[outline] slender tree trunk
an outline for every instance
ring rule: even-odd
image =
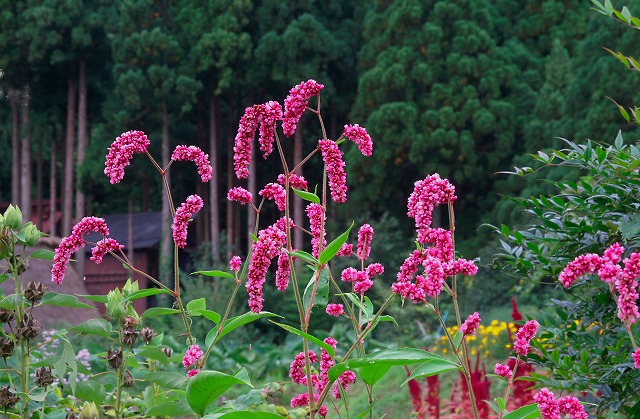
[[[37,226],[40,230],[43,225],[44,216],[43,211],[44,206],[43,205],[43,143],[42,136],[39,136],[38,140],[38,144],[37,169],[37,221]]]
[[[21,165],[20,184],[20,197],[21,209],[23,214],[23,218],[28,221],[31,219],[31,186],[32,176],[31,169],[32,165],[31,158],[31,147],[30,124],[29,118],[30,106],[29,88],[27,85],[23,90],[20,112],[21,116],[20,124],[21,132]]]
[[[11,89],[9,92],[9,98],[11,107],[12,117],[11,145],[12,155],[11,202],[15,205],[21,206],[20,181],[20,127],[19,122],[20,118],[19,105],[19,90],[15,89]]]
[[[133,219],[134,213],[133,200],[133,196],[130,195],[128,202],[128,226],[127,233],[128,231],[127,242],[127,256],[131,264],[135,266],[134,257],[134,224]]]
[[[56,228],[57,202],[57,182],[56,178],[57,174],[56,165],[56,150],[57,142],[54,137],[51,142],[50,159],[50,177],[49,182],[50,198],[49,231],[49,235],[53,237],[56,236]]]
[[[295,131],[294,138],[294,145],[293,168],[302,161],[303,155],[303,136],[301,126]],[[293,206],[293,219],[294,223],[301,223],[298,225],[302,225],[302,220],[304,219],[303,200],[295,194],[291,194]],[[295,249],[303,249],[303,232],[299,227],[294,230],[293,244]],[[296,171],[297,175],[302,176],[303,174],[302,167]]]
[[[211,250],[213,262],[220,260],[219,247],[220,223],[219,204],[218,199],[219,195],[218,186],[218,156],[217,119],[217,98],[212,95],[210,99],[210,110],[209,118],[210,122],[209,143],[209,148],[210,160],[213,170],[213,177],[209,184],[210,229]]]
[[[78,90],[78,131],[77,160],[76,170],[79,170],[84,161],[85,155],[85,148],[87,140],[87,92],[86,59],[82,58],[79,63]],[[85,214],[85,197],[82,189],[80,186],[81,182],[77,181],[76,190],[75,215],[79,221]],[[80,277],[84,277],[85,256],[85,252],[78,252],[76,255],[76,269]],[[79,175],[75,178],[79,180]]]
[[[167,284],[170,276],[170,267],[172,258],[171,245],[172,238],[171,227],[171,223],[172,219],[169,201],[166,192],[162,192],[162,230],[161,253],[160,259],[161,263],[161,275]],[[163,168],[166,168],[170,160],[170,148],[169,125],[168,105],[166,99],[163,99],[162,106],[162,162]],[[170,185],[169,171],[166,176],[167,185]]]
[[[75,131],[76,99],[76,83],[72,76],[69,76],[68,83],[67,114],[67,120],[64,163],[64,171],[62,193],[62,224],[61,235],[66,236],[70,234],[71,228],[73,207],[74,165],[74,147]]]

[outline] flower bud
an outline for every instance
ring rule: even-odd
[[[157,335],[153,329],[146,327],[142,329],[141,328],[140,334],[142,338],[143,341],[147,344],[149,344],[152,339]]]
[[[20,399],[16,394],[12,392],[8,385],[0,388],[0,406],[5,409],[9,409],[13,407]]]
[[[54,380],[52,373],[51,368],[47,366],[43,366],[35,370],[35,375],[34,382],[37,386],[42,387],[46,387],[52,384]]]
[[[25,241],[26,245],[31,246],[35,246],[35,245],[42,235],[42,234],[33,223],[30,222],[25,225],[23,229],[25,237],[24,241]]]
[[[39,326],[39,322],[33,318],[32,314],[26,314],[20,323],[17,329],[16,333],[16,337],[22,340],[27,340],[32,339],[38,336],[42,328]]]
[[[108,350],[107,351],[107,360],[108,366],[114,369],[118,369],[122,364],[123,363],[123,359],[122,348],[118,348],[116,351]]]
[[[17,207],[12,206],[14,205],[10,205],[5,212],[4,217],[4,223],[5,227],[15,230],[19,230],[22,225],[22,211]]]
[[[80,419],[99,419],[99,413],[96,405],[94,402],[88,403],[90,402],[85,402],[81,410],[81,412],[79,416]]]
[[[125,328],[122,335],[122,344],[125,346],[134,346],[137,341],[139,331],[135,330],[133,326],[128,326],[130,327]]]
[[[135,382],[135,380],[129,370],[125,370],[123,379],[123,383],[124,387],[130,388],[134,386]]]
[[[35,283],[31,282],[28,282],[27,287],[24,292],[24,295],[27,300],[33,304],[34,304],[42,300],[43,297],[48,288],[43,285],[43,284],[39,282]]]
[[[15,342],[11,339],[7,337],[0,337],[0,356],[1,356],[6,359],[8,357],[12,356],[14,352],[15,346]]]
[[[6,323],[15,319],[15,313],[13,310],[3,309],[5,308],[0,308],[0,323]]]

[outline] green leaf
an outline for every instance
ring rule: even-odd
[[[207,408],[220,396],[235,384],[241,384],[253,387],[250,381],[246,380],[246,370],[242,369],[232,376],[218,371],[201,371],[196,375],[188,380],[186,391],[186,397],[190,407],[199,415],[204,415]]]
[[[30,258],[49,260],[53,260],[55,255],[55,252],[47,249],[37,249],[29,255],[29,259]]]
[[[319,256],[319,264],[324,265],[335,256],[342,246],[347,240],[350,232],[353,227],[354,223],[352,222],[351,226],[343,233],[330,243],[322,252]]]
[[[232,412],[224,414],[221,416],[216,416],[217,419],[281,419],[284,417],[277,414],[266,412],[235,411],[237,412]]]
[[[81,334],[89,335],[102,336],[108,338],[111,336],[112,328],[112,324],[105,320],[101,318],[94,318],[96,319],[91,319],[77,326],[71,328],[69,329]]]
[[[179,389],[183,388],[187,380],[186,375],[173,372],[153,372],[146,374],[143,378],[144,381],[154,383],[166,388],[173,389]]]
[[[621,130],[619,130],[614,143],[616,149],[620,150],[622,148],[623,144],[623,139],[622,135]]]
[[[332,358],[335,356],[335,351],[333,347],[322,340],[318,338],[286,324],[277,323],[277,322],[270,320],[270,322],[290,332],[299,336],[303,337],[319,346],[329,353]]]
[[[278,317],[282,318],[282,316],[269,312],[264,311],[259,313],[249,312],[239,316],[228,319],[225,324],[219,336],[218,335],[218,340],[227,334],[240,327],[247,324],[262,318],[269,317]]]
[[[146,416],[147,417],[159,416],[180,417],[191,414],[192,410],[186,400],[178,400],[176,401],[161,403],[151,408],[147,411]]]
[[[530,419],[539,418],[541,413],[539,409],[538,404],[531,404],[529,405],[525,405],[514,411],[509,413],[502,418],[504,419]]]
[[[22,298],[22,294],[12,294],[10,295],[5,297],[1,300],[0,301],[0,308],[2,308],[8,310],[16,310],[19,305]],[[46,293],[45,296],[47,295]]]
[[[298,196],[304,200],[318,204],[320,204],[320,199],[316,194],[309,192],[301,190],[293,189],[293,190]]]
[[[208,271],[197,271],[190,274],[193,275],[200,275],[212,277],[222,277],[226,278],[235,279],[235,276],[227,272],[222,271],[218,270],[210,270]]]
[[[78,297],[79,297],[90,300],[91,301],[106,304],[108,300],[108,299],[107,295],[78,295]]]
[[[500,411],[504,411],[506,407],[505,401],[504,398],[500,397],[496,397],[495,401]]]
[[[454,348],[458,349],[461,343],[463,338],[463,334],[458,330],[455,335],[454,338],[454,343],[453,341]]]
[[[35,391],[29,394],[26,393],[21,391],[16,391],[18,392],[14,393],[22,398],[25,398],[31,401],[40,403],[44,401],[49,392],[45,390],[46,391]]]
[[[201,311],[206,309],[206,299],[204,298],[199,298],[188,302],[186,307],[187,311],[190,315],[194,315],[194,311]]]
[[[133,301],[139,299],[154,295],[163,294],[168,294],[172,293],[168,290],[160,288],[148,288],[133,292],[127,296],[123,300],[123,304],[129,301]]]
[[[142,314],[141,318],[148,318],[166,315],[175,314],[179,314],[181,310],[171,308],[161,307],[153,307],[148,309]]]
[[[250,236],[252,240],[254,243],[258,241],[258,238],[255,234],[251,233],[250,232]]]
[[[43,297],[39,305],[45,305],[65,307],[74,308],[79,308],[96,309],[96,307],[78,301],[77,297],[75,296],[64,294],[60,294],[53,292],[47,292]]]
[[[310,254],[301,250],[297,250],[295,251],[289,253],[289,254],[296,257],[301,259],[313,265],[318,265],[319,261]]]
[[[75,396],[81,400],[95,403],[98,405],[103,403],[106,397],[106,391],[103,385],[93,380],[87,381],[79,381],[77,384]]]
[[[316,292],[313,301],[313,306],[318,306],[323,307],[327,305],[329,293],[329,274],[330,276],[329,268],[325,266],[320,274],[316,288]],[[303,306],[307,309],[311,299],[317,275],[317,271],[315,271],[308,282],[303,295]]]
[[[443,357],[437,356],[425,362],[418,366],[409,377],[401,384],[404,385],[413,379],[427,377],[454,370],[460,370],[462,369],[460,365]]]
[[[135,351],[135,355],[138,356],[144,357],[158,361],[167,367],[169,360],[164,351],[157,347],[153,346],[146,346],[138,350]]]

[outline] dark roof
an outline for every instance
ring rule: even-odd
[[[135,249],[144,249],[152,247],[160,242],[162,231],[161,212],[145,212],[143,213],[133,213],[133,240]],[[128,238],[129,214],[117,214],[115,215],[108,215],[103,217],[105,220],[110,232],[109,237],[113,238],[126,247],[128,247]],[[85,239],[90,242],[96,242],[103,238],[97,233],[90,233],[85,235]],[[89,251],[93,246],[87,245],[84,251]]]

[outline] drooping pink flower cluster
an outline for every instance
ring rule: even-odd
[[[178,145],[172,154],[171,160],[178,161],[193,161],[197,166],[199,175],[200,175],[202,182],[207,182],[211,180],[213,170],[208,155],[203,152],[199,147]]]
[[[234,144],[234,170],[238,178],[247,178],[249,174],[248,168],[251,161],[252,142],[255,136],[256,131],[260,126],[260,148],[264,153],[265,158],[272,152],[275,132],[275,126],[277,121],[282,119],[282,111],[279,103],[271,101],[267,103],[246,108],[243,116],[241,117]]]
[[[344,257],[349,256],[353,253],[353,244],[345,243],[344,243],[339,250],[336,255]]]
[[[100,264],[102,261],[104,256],[109,252],[122,250],[125,247],[112,238],[104,238],[96,243],[95,247],[92,250],[92,255],[90,259],[96,263],[96,264]]]
[[[278,227],[277,223],[259,232],[258,239],[253,245],[253,250],[248,271],[246,287],[249,295],[249,299],[248,303],[251,311],[257,313],[261,311],[264,303],[263,292],[263,286],[266,279],[266,275],[272,259],[279,255],[281,249],[286,241],[286,234],[284,230]]]
[[[327,168],[327,174],[329,181],[329,186],[332,198],[337,203],[341,203],[346,202],[347,198],[346,193],[347,193],[346,174],[344,168],[345,164],[342,157],[342,153],[337,144],[333,141],[328,139],[326,140],[319,140],[318,144],[323,156],[323,160]]]
[[[357,253],[358,258],[362,261],[366,260],[369,258],[371,247],[371,243],[374,232],[373,228],[368,224],[363,224],[358,232]]]
[[[312,255],[318,259],[321,242],[323,249],[326,245],[326,232],[323,228],[323,224],[326,219],[326,216],[321,205],[314,203],[310,203],[306,208],[306,212],[310,222],[310,231],[312,235]]]
[[[286,290],[289,284],[290,270],[290,262],[289,257],[287,252],[283,248],[280,252],[278,257],[277,264],[276,279],[275,280],[277,289],[280,291]]]
[[[316,401],[329,383],[328,370],[335,365],[334,361],[325,349],[321,349],[319,373],[315,373],[311,374],[311,382],[315,391],[314,396]],[[305,372],[305,359],[304,352],[300,352],[295,358],[290,367],[289,375],[293,382],[304,386],[308,385],[307,375]],[[340,390],[338,386],[342,387],[344,391],[347,391],[350,385],[355,382],[356,378],[355,374],[351,371],[346,371],[338,377],[332,388],[334,397],[340,400],[341,396]],[[303,407],[309,405],[309,397],[308,393],[303,393],[294,397],[291,401],[291,407]],[[335,350],[337,347],[337,341],[330,336],[323,341]],[[309,352],[309,362],[312,363],[318,362],[318,357],[311,349]],[[327,413],[326,407],[322,406],[318,412],[320,416],[325,417]]]
[[[196,375],[200,372],[200,369],[192,369],[187,371],[187,377],[190,378]]]
[[[564,415],[570,415],[570,419],[588,419],[588,416],[584,409],[577,398],[572,396],[566,396],[556,399],[554,394],[546,388],[542,388],[539,392],[534,395],[534,400],[538,405],[542,419],[560,419]]]
[[[575,280],[584,275],[596,272],[602,281],[614,285],[617,291],[618,318],[624,322],[635,323],[640,316],[637,304],[638,294],[638,284],[637,280],[640,276],[640,253],[633,253],[623,261],[624,269],[619,264],[625,249],[619,244],[615,243],[605,250],[602,257],[592,253],[580,255],[570,262],[560,274],[558,278],[565,288],[570,287]]]
[[[192,216],[201,210],[204,204],[203,200],[196,194],[188,196],[186,200],[176,211],[175,217],[172,225],[174,242],[180,248],[184,248],[187,243],[187,237],[188,223]]]
[[[104,173],[110,178],[110,183],[113,184],[119,183],[124,177],[124,170],[129,164],[134,154],[145,153],[150,145],[150,142],[144,132],[140,131],[128,131],[117,137],[108,149],[108,153],[106,157]]]
[[[258,193],[262,196],[267,199],[274,200],[277,206],[280,211],[284,211],[286,208],[286,192],[283,186],[279,184],[275,183],[269,183]]]
[[[295,132],[297,124],[305,110],[311,97],[319,95],[320,90],[325,87],[314,80],[310,79],[295,86],[291,89],[284,103],[283,128],[284,134],[289,137]]]
[[[237,273],[240,271],[242,261],[240,257],[240,256],[235,255],[237,256],[233,256],[229,262],[229,269]]]
[[[363,271],[359,271],[352,267],[349,267],[343,270],[341,274],[341,278],[343,282],[348,282],[352,283],[354,293],[362,295],[373,286],[373,277],[384,272],[384,268],[381,264],[377,263],[375,264],[371,264],[368,268]]]
[[[509,366],[503,364],[497,363],[495,366],[495,374],[506,379],[507,380],[511,380],[512,376],[513,378],[513,373]]]
[[[353,125],[344,125],[344,136],[357,144],[358,148],[364,156],[371,156],[373,149],[373,143],[371,138],[367,132],[365,128],[361,127],[357,124]]]
[[[234,187],[228,191],[227,198],[230,201],[236,201],[243,205],[250,204],[252,201],[252,195],[249,191],[244,188],[240,187]]]
[[[535,320],[529,320],[520,328],[516,334],[516,340],[514,344],[514,351],[520,356],[527,356],[529,351],[530,343],[531,339],[536,335],[539,325],[539,323]]]
[[[460,327],[460,331],[464,336],[471,335],[475,335],[476,331],[480,324],[481,320],[478,312],[474,312],[474,313],[470,315]]]
[[[442,179],[436,174],[414,183],[414,190],[408,200],[408,215],[415,219],[419,248],[412,252],[402,265],[397,276],[397,280],[392,286],[392,290],[404,299],[408,299],[415,303],[424,301],[427,296],[434,297],[438,296],[442,291],[447,277],[460,274],[472,276],[476,274],[478,269],[474,262],[464,259],[455,259],[452,236],[451,231],[440,228],[431,228],[432,213],[436,205],[450,202],[456,199],[454,187],[446,179]],[[421,267],[423,273],[417,273]],[[415,274],[415,282],[412,281]]]
[[[301,176],[294,174],[290,174],[289,179],[289,185],[295,189],[302,190],[308,190],[308,183],[304,177],[300,175]],[[284,187],[286,187],[286,177],[284,174],[280,174],[277,179],[280,184]]]
[[[60,245],[56,248],[52,268],[52,281],[60,285],[64,278],[67,265],[71,259],[71,255],[80,248],[85,246],[86,242],[82,236],[89,231],[96,232],[104,236],[109,235],[109,230],[104,219],[95,217],[84,217],[80,222],[73,227],[71,235],[62,239]]]
[[[345,313],[343,304],[339,304],[331,303],[326,305],[326,313],[331,316],[338,317]]]
[[[640,348],[638,348],[632,355],[632,357],[634,361],[634,366],[636,369],[640,369]]]
[[[182,362],[185,369],[189,370],[190,367],[197,364],[202,358],[204,354],[197,343],[189,347],[184,356]],[[195,375],[199,372],[199,369],[195,369],[187,372],[188,377],[191,377]],[[190,372],[194,370],[196,372]]]

